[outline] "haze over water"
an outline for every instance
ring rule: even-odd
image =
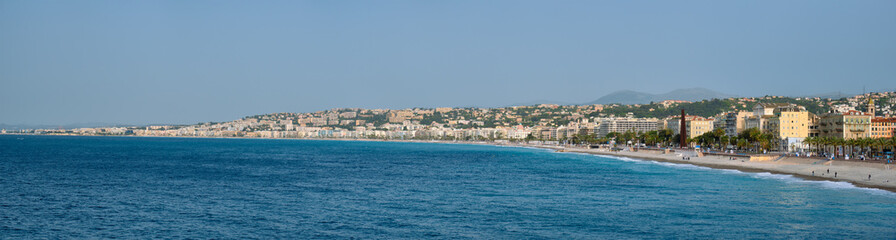
[[[846,183],[804,181],[784,175],[760,174],[576,154],[566,154],[534,149],[450,144],[289,140],[27,136],[0,135],[0,236],[15,238],[114,238],[276,238],[526,238],[818,238],[883,239],[896,237],[896,193],[853,187]]]

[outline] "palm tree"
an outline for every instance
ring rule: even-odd
[[[874,144],[876,141],[876,139],[870,138],[863,138],[861,142],[862,148],[862,155],[866,157],[866,158],[870,158],[870,156],[873,156],[871,148]]]
[[[749,145],[749,143],[746,139],[742,138],[739,138],[736,142],[738,149],[743,149]]]
[[[834,138],[833,140],[838,148],[836,150],[835,148],[835,153],[838,152],[840,153],[840,157],[844,157],[846,152],[845,150],[847,143],[847,142],[845,139],[841,138]]]
[[[836,147],[838,144],[838,138],[830,137],[829,136],[826,140],[826,148],[830,148],[825,150],[826,153],[831,155],[835,155],[836,153]]]
[[[874,139],[870,142],[871,146],[871,157],[873,158],[875,155],[876,151],[882,153],[882,148],[885,144],[886,143],[886,139],[882,138],[878,138]]]
[[[804,137],[803,143],[807,145],[808,147],[808,151],[812,152],[812,145],[815,144],[816,138],[817,137],[806,137],[805,139]]]
[[[827,147],[830,143],[830,139],[826,137],[821,137],[816,140],[816,144],[818,144],[820,148],[818,153],[820,154],[824,154],[827,153]]]
[[[858,144],[858,140],[856,139],[845,139],[844,144],[844,153],[849,153],[845,155],[847,155],[852,156],[854,159],[855,155],[855,146],[859,145]],[[847,147],[849,148],[849,151],[845,151],[846,146]]]
[[[728,144],[727,144],[729,141],[729,136],[725,135],[724,135],[719,138],[719,149],[723,151],[724,151]]]

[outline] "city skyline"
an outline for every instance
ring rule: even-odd
[[[211,121],[227,121],[250,115],[278,112],[310,112],[333,108],[494,107],[542,100],[583,103],[622,89],[661,94],[675,89],[700,87],[740,96],[786,95],[801,96],[833,92],[892,91],[896,75],[895,16],[896,3],[888,1],[847,2],[825,1],[794,1],[774,4],[701,2],[649,3],[542,2],[364,3],[269,2],[262,4],[219,2],[213,6],[187,2],[0,2],[0,84],[5,90],[0,98],[0,124],[63,124],[93,122],[129,124],[186,124]]]

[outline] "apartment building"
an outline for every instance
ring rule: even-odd
[[[808,112],[803,106],[788,106],[786,107],[780,107],[775,110],[775,115],[769,119],[767,127],[768,131],[780,139],[791,138],[804,138],[810,136],[810,130],[813,123],[812,119],[818,117],[813,114]]]
[[[608,118],[604,119],[601,119],[598,128],[598,136],[602,137],[612,132],[623,133],[629,131],[641,133],[651,131],[659,130],[658,123],[658,119],[652,118]]]
[[[896,117],[875,117],[871,119],[871,133],[870,138],[892,138],[894,135],[894,131],[896,131]]]
[[[737,112],[730,112],[725,115],[726,119],[725,131],[727,136],[735,136],[746,129],[746,119],[753,113],[748,111],[739,111]]]
[[[863,112],[852,110],[841,113],[829,113],[822,115],[819,121],[819,136],[824,137],[833,137],[847,139],[866,138],[871,136],[871,115]]]
[[[709,118],[709,119],[698,116],[686,115],[685,118],[686,132],[689,138],[696,137],[713,130],[714,119]],[[666,120],[666,126],[671,129],[673,133],[680,133],[680,121],[681,117],[674,117]]]

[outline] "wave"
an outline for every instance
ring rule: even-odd
[[[631,158],[627,157],[617,156],[599,156],[602,157],[611,158],[619,160],[628,162],[632,162],[642,164],[652,164],[670,167],[684,169],[712,170],[725,170],[723,169],[715,169],[707,167],[689,164],[683,163],[679,163],[663,162],[651,160]]]
[[[742,174],[746,174],[751,177],[761,179],[768,179],[781,181],[789,183],[806,184],[819,186],[824,188],[842,190],[859,190],[890,197],[896,198],[896,193],[880,189],[874,188],[860,187],[853,184],[854,183],[840,181],[820,180],[808,180],[787,174],[778,174],[766,172],[749,173],[741,172]]]

